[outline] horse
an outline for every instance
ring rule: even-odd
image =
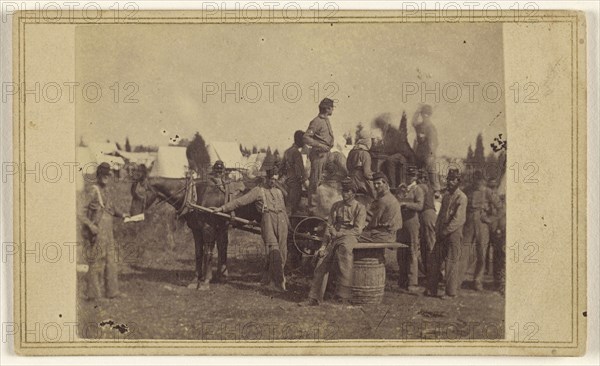
[[[143,207],[143,211],[148,210],[157,200],[161,200],[171,205],[185,222],[192,232],[195,246],[195,268],[197,277],[187,287],[191,289],[207,290],[210,282],[223,282],[227,279],[227,253],[229,220],[209,213],[187,208],[184,201],[189,194],[189,180],[180,178],[142,177],[137,176],[130,191],[136,191],[136,184],[145,187],[146,195],[143,199],[143,204],[136,207]],[[252,186],[257,183],[253,181],[239,182],[232,181],[228,185],[229,189],[224,189],[209,177],[194,180],[196,204],[205,207],[217,207],[223,205],[229,200],[240,196],[249,190],[247,185]],[[248,205],[235,211],[236,216],[252,221],[260,222],[261,217],[254,205]],[[212,256],[215,245],[217,243],[218,261],[217,275],[213,281],[212,272]],[[142,212],[131,212],[132,216]],[[134,195],[134,200],[140,198]]]

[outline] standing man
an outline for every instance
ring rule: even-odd
[[[428,264],[427,264],[432,255],[436,237],[436,227],[435,227],[437,218],[434,201],[434,192],[428,181],[428,173],[422,170],[419,170],[419,176],[417,182],[419,186],[424,193],[424,198],[423,209],[420,213],[420,230],[421,256],[422,266],[427,273]]]
[[[266,179],[264,183],[255,187],[246,194],[218,208],[214,209],[215,212],[229,212],[247,204],[255,203],[258,210],[262,213],[261,228],[261,235],[266,247],[266,277],[269,281],[268,285],[271,290],[278,292],[284,292],[286,288],[285,284],[284,269],[285,263],[287,256],[287,240],[289,223],[285,205],[283,192],[276,185],[275,167],[271,164],[265,161],[263,165],[266,175]]]
[[[322,179],[323,169],[327,160],[327,156],[334,144],[334,137],[329,118],[332,115],[334,107],[334,101],[328,98],[324,98],[319,105],[319,115],[311,121],[307,130],[303,137],[304,143],[311,147],[309,155],[311,166],[309,182],[309,206],[313,207],[313,199],[312,195],[315,194],[316,190]]]
[[[346,167],[350,178],[356,188],[357,193],[362,193],[374,197],[374,193],[371,181],[373,177],[373,172],[371,168],[371,156],[369,152],[371,145],[371,139],[369,133],[364,128],[357,133],[357,139],[355,145],[352,150],[348,153],[348,157],[346,163]]]
[[[467,196],[468,200],[466,222],[464,229],[464,243],[466,254],[475,253],[474,289],[481,292],[483,288],[482,282],[485,268],[486,256],[490,238],[488,225],[491,220],[488,218],[487,211],[492,208],[497,213],[501,208],[499,197],[487,186],[487,183],[481,171],[475,171],[473,175],[473,182],[467,191]],[[472,263],[471,255],[463,255],[463,277]]]
[[[462,275],[460,267],[461,259],[461,247],[463,227],[465,220],[467,204],[467,196],[459,189],[460,175],[458,169],[451,168],[448,173],[447,180],[447,192],[443,197],[440,211],[437,219],[436,228],[436,241],[432,256],[428,262],[427,276],[428,278],[428,288],[425,293],[428,296],[437,296],[438,289],[437,288],[440,281],[440,272],[442,263],[446,260],[445,279],[445,294],[443,299],[456,297],[461,283]]]
[[[437,130],[431,121],[432,109],[431,105],[422,105],[417,110],[413,116],[412,123],[416,133],[415,151],[417,160],[417,166],[421,169],[426,169],[429,177],[429,181],[434,190],[436,197],[439,197],[440,187],[436,163],[436,156],[438,145],[438,141]],[[419,123],[419,115],[423,121]]]
[[[424,193],[421,188],[417,183],[417,168],[411,165],[407,170],[407,176],[410,183],[404,196],[399,199],[402,212],[403,227],[399,234],[399,242],[404,243],[411,243],[408,249],[398,248],[397,253],[398,266],[400,270],[399,287],[411,293],[418,293],[418,287],[419,262],[420,254],[420,245],[419,236],[420,226],[419,215],[424,206]]]
[[[376,196],[370,207],[371,218],[362,236],[372,242],[388,243],[392,243],[396,241],[396,237],[397,231],[401,229],[403,225],[400,204],[390,191],[389,181],[384,173],[378,172],[373,175],[373,183]]]
[[[298,212],[300,206],[302,194],[302,186],[306,180],[303,160],[300,151],[304,144],[303,135],[304,137],[304,132],[299,130],[294,133],[294,144],[284,152],[281,164],[280,174],[283,176],[287,191],[286,204],[288,215],[292,215]]]
[[[350,301],[352,295],[351,291],[353,268],[353,245],[358,243],[358,239],[366,223],[366,208],[355,199],[355,187],[351,179],[347,179],[342,182],[342,201],[337,202],[332,206],[323,245],[318,253],[320,258],[315,269],[310,291],[308,305],[318,305],[322,302],[328,280],[329,273],[337,262],[339,273],[337,280],[336,297],[339,302],[346,303]]]
[[[130,216],[119,211],[114,205],[109,193],[109,185],[111,178],[110,164],[103,162],[97,168],[96,174],[97,182],[86,189],[78,217],[79,221],[83,224],[82,232],[85,242],[85,255],[88,261],[89,267],[87,274],[87,299],[91,301],[101,297],[103,293],[101,286],[103,276],[105,298],[114,298],[119,296],[117,253],[113,230],[113,218],[118,217],[122,218]]]

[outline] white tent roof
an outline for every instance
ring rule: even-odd
[[[185,178],[188,167],[188,161],[186,155],[186,147],[172,146],[160,146],[152,168],[149,175],[152,177],[177,178]]]
[[[218,160],[222,160],[227,168],[242,168],[245,160],[239,148],[239,144],[235,142],[214,141],[206,145],[208,150],[212,164]]]
[[[88,147],[90,151],[91,151],[93,155],[102,154],[111,154],[117,152],[118,150],[115,143],[96,142],[88,143]]]
[[[122,156],[125,159],[131,162],[138,164],[143,164],[147,166],[145,167],[150,167],[155,158],[154,156],[147,152],[134,152],[118,151],[118,155]]]

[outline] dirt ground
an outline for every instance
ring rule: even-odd
[[[496,339],[504,337],[504,297],[492,290],[492,276],[485,276],[484,292],[472,291],[467,281],[457,299],[444,300],[400,292],[397,285],[398,271],[395,252],[386,250],[386,288],[383,302],[378,305],[339,305],[327,299],[320,307],[297,306],[307,298],[311,273],[308,264],[288,273],[288,291],[284,293],[269,292],[259,285],[262,262],[262,243],[258,235],[231,230],[228,254],[229,280],[226,284],[212,284],[209,291],[192,290],[186,287],[195,276],[193,240],[190,231],[183,223],[175,222],[173,209],[164,204],[152,209],[142,223],[116,223],[115,232],[119,252],[120,288],[125,297],[109,300],[105,299],[89,301],[85,298],[85,265],[78,273],[78,305],[79,335],[84,338],[97,339],[171,339],[194,340],[305,340],[320,341],[346,339]],[[123,197],[120,203],[125,209],[129,203],[128,185],[120,182],[115,190]],[[85,259],[80,256],[80,263],[84,265]]]

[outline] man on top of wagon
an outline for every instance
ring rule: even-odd
[[[358,243],[358,239],[366,224],[366,207],[355,199],[356,188],[352,180],[348,178],[342,181],[342,200],[333,204],[329,217],[323,245],[318,253],[320,258],[315,269],[309,295],[308,305],[313,306],[318,305],[322,302],[328,281],[329,273],[337,262],[339,273],[337,280],[336,297],[337,301],[344,303],[349,302],[352,295],[351,291],[353,267],[353,244]]]
[[[311,163],[309,183],[309,206],[312,206],[312,194],[316,193],[316,189],[322,179],[323,168],[327,160],[327,156],[334,144],[334,137],[329,118],[332,115],[334,107],[334,101],[328,98],[324,98],[319,105],[319,114],[310,123],[308,128],[303,136],[303,140],[305,144],[311,147],[308,157]]]

